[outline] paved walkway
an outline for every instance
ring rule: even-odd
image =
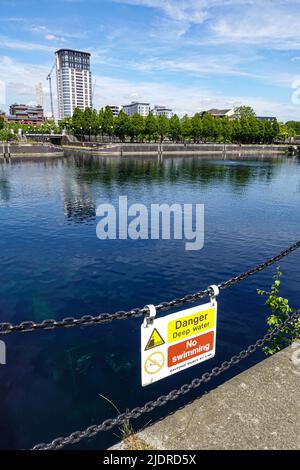
[[[216,449],[300,449],[300,343],[297,348],[290,347],[256,365],[225,383],[176,413],[149,427],[136,435],[137,441],[153,448],[161,450]],[[128,444],[122,443],[112,448],[124,449],[129,448]]]

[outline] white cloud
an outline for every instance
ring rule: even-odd
[[[61,42],[63,43],[65,42],[65,38],[56,36],[57,35],[51,34],[46,34],[45,37],[46,40],[51,41]]]
[[[0,36],[0,47],[4,49],[5,48],[17,50],[27,51],[29,52],[36,51],[49,52],[53,52],[53,47],[50,46],[37,43],[23,41],[10,38],[6,36]]]
[[[204,44],[222,44],[227,43],[242,44],[253,44],[265,47],[273,47],[279,49],[300,49],[300,30],[299,26],[300,18],[299,0],[246,0],[113,0],[114,2],[153,8],[161,12],[176,24],[181,25],[182,31],[181,35],[185,34],[192,24],[198,25],[204,23],[209,27],[203,38],[200,34],[198,38]],[[198,35],[195,33],[195,40]]]
[[[267,44],[278,49],[298,49],[300,46],[300,31],[299,27],[300,17],[300,10],[295,12],[273,6],[271,10],[267,7],[261,6],[259,10],[256,6],[247,10],[242,17],[238,12],[218,19],[211,27],[216,39],[220,42],[238,43],[251,44],[259,46],[263,46]]]
[[[163,71],[185,73],[197,76],[205,76],[210,75],[214,76],[218,75],[227,76],[236,76],[256,78],[265,78],[252,72],[245,71],[238,68],[238,61],[236,56],[227,55],[207,56],[203,56],[199,54],[198,56],[191,56],[187,59],[170,59],[150,58],[145,62],[132,62],[127,65],[139,71],[148,72]]]

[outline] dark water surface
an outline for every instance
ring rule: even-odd
[[[171,299],[224,280],[275,254],[300,238],[300,161],[283,157],[231,159],[186,157],[167,158],[162,162],[141,157],[123,159],[71,156],[63,159],[7,164],[0,164],[0,242],[1,264],[0,309],[1,321],[41,320],[116,311]],[[121,321],[107,325],[2,337],[7,344],[7,366],[0,366],[0,448],[27,448],[100,422],[115,415],[115,411],[99,394],[107,396],[122,411],[141,405],[209,370],[264,334],[267,311],[256,293],[256,288],[268,288],[275,268],[273,267],[220,294],[217,354],[216,358],[144,389],[140,385],[140,319]],[[119,195],[127,195],[130,203],[205,203],[205,246],[200,252],[185,251],[183,241],[101,241],[97,239],[95,208],[102,202],[117,204]],[[288,296],[292,305],[299,308],[300,252],[296,252],[280,263],[283,273],[283,294]],[[132,423],[137,429],[175,409],[201,393],[203,389]],[[116,429],[76,446],[87,449],[105,448],[116,441],[120,432]],[[213,387],[263,358],[261,352],[211,383]]]

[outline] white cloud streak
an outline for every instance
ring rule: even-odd
[[[263,47],[273,47],[279,49],[300,49],[300,30],[299,26],[300,18],[299,0],[250,0],[111,0],[118,3],[153,8],[162,13],[168,18],[175,22],[180,22],[184,34],[192,24],[199,25],[205,23],[208,27],[209,34],[207,38],[197,38],[205,44],[222,44],[226,43],[237,44],[254,44]]]

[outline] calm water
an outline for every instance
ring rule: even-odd
[[[60,160],[6,164],[0,164],[0,242],[1,264],[0,309],[1,321],[41,320],[115,311],[171,299],[221,281],[252,266],[279,251],[300,238],[300,161],[284,158],[252,158],[240,160],[187,157],[166,158],[163,162],[142,158],[110,159],[95,157],[71,157]],[[53,332],[40,332],[6,337],[8,365],[0,367],[0,448],[26,448],[102,421],[115,415],[115,410],[98,395],[106,395],[121,411],[143,404],[209,370],[264,334],[267,311],[255,289],[269,287],[275,268],[272,268],[220,294],[217,354],[216,358],[144,389],[140,387],[139,339],[140,319],[114,322],[110,325],[78,328]],[[183,241],[99,241],[96,236],[95,209],[100,202],[117,203],[119,195],[127,195],[130,203],[205,203],[205,246],[200,252],[186,252]],[[279,264],[284,272],[283,292],[295,307],[299,306],[300,253],[296,252]],[[105,448],[117,440],[120,433],[117,429],[76,446],[85,449]],[[131,424],[137,429],[162,416],[200,394],[204,389]],[[260,352],[213,383],[213,387],[264,357]]]

